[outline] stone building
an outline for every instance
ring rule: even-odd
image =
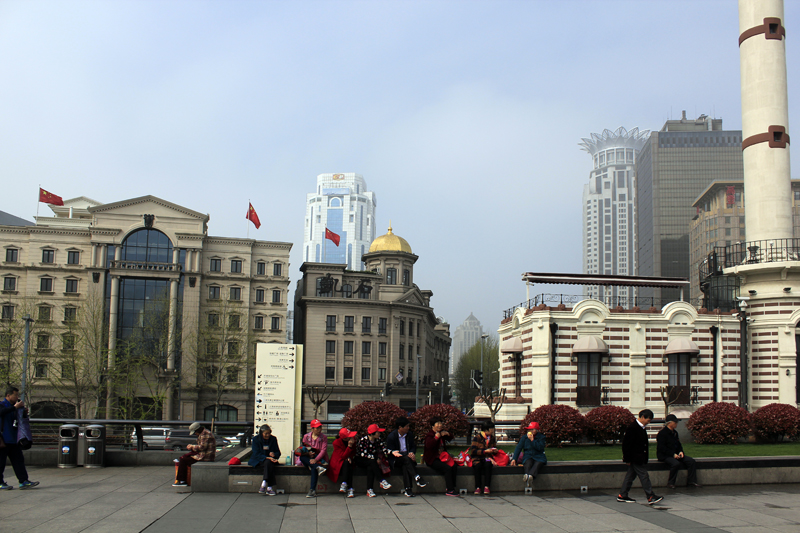
[[[209,236],[208,216],[150,195],[106,204],[82,197],[65,201],[63,206],[50,206],[54,215],[38,217],[34,226],[0,226],[0,241],[4,249],[0,275],[3,279],[1,339],[3,381],[20,383],[23,315],[31,316],[33,329],[29,375],[29,396],[40,415],[130,417],[194,420],[216,415],[221,420],[253,419],[253,373],[256,342],[285,342],[290,243]]]
[[[338,419],[351,407],[365,401],[385,399],[413,412],[417,403],[416,387],[419,381],[419,405],[424,405],[429,393],[438,398],[440,391],[433,383],[447,377],[450,343],[449,325],[438,320],[430,304],[433,292],[419,288],[414,282],[414,266],[418,258],[406,240],[394,234],[390,226],[387,234],[375,239],[362,259],[366,266],[366,271],[351,271],[343,264],[317,263],[306,262],[300,267],[304,277],[296,284],[294,317],[295,342],[304,345],[304,386],[334,387],[333,393],[320,410],[319,418]],[[314,407],[305,395],[303,406],[303,417],[312,416]],[[383,397],[388,385],[392,385],[389,396]]]

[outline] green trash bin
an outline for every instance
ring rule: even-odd
[[[59,468],[73,468],[77,467],[78,451],[78,442],[79,426],[72,424],[66,424],[59,427],[59,441],[58,462],[57,464]]]

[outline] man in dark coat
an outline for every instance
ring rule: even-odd
[[[675,415],[671,414],[665,418],[665,427],[657,434],[657,459],[668,464],[670,469],[667,487],[672,489],[676,488],[677,475],[682,465],[686,468],[688,475],[687,486],[701,487],[697,482],[696,465],[696,461],[692,458],[684,454],[683,450],[676,427],[679,420]]]
[[[420,488],[425,487],[427,484],[423,479],[416,471],[416,459],[415,455],[417,447],[414,433],[410,431],[410,421],[405,417],[399,417],[396,422],[397,429],[389,434],[386,440],[386,448],[389,452],[388,461],[393,468],[398,467],[402,471],[404,482],[404,494],[408,497],[413,497],[412,486],[413,479]]]
[[[0,403],[0,430],[5,446],[0,448],[0,490],[10,490],[14,487],[4,481],[4,474],[7,458],[9,459],[19,483],[20,489],[27,489],[37,486],[40,482],[33,482],[28,479],[28,474],[24,462],[22,448],[18,443],[18,411],[25,409],[25,404],[20,399],[19,391],[16,387],[10,386],[5,390],[5,397]]]
[[[627,429],[622,441],[623,460],[628,466],[621,490],[617,498],[618,502],[635,503],[634,499],[629,497],[628,493],[635,477],[638,477],[647,496],[648,504],[652,505],[664,499],[653,492],[646,465],[649,459],[649,445],[646,427],[654,417],[653,411],[644,408],[639,414],[637,419]]]

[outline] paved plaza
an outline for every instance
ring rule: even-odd
[[[27,491],[0,491],[0,532],[132,532],[163,533],[244,532],[314,532],[337,533],[452,532],[523,532],[528,533],[673,531],[702,533],[723,532],[800,532],[800,484],[710,487],[658,491],[666,498],[654,508],[644,505],[642,490],[636,487],[630,492],[639,504],[616,503],[613,491],[537,493],[533,496],[504,494],[455,498],[432,494],[409,499],[396,493],[371,499],[362,495],[350,501],[335,494],[307,500],[303,495],[260,496],[256,494],[192,493],[171,487],[173,467],[120,467],[101,469],[61,469],[31,467],[30,476],[42,485]]]

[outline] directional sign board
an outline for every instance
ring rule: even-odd
[[[256,354],[255,413],[255,434],[262,424],[269,424],[281,447],[289,453],[300,443],[300,404],[302,397],[302,373],[297,370],[302,367],[302,346],[289,344],[258,343]]]

